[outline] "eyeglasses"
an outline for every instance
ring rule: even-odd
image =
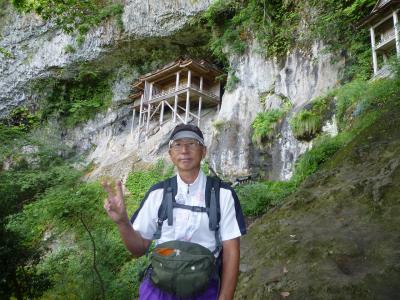
[[[170,149],[174,151],[179,152],[183,150],[183,149],[187,149],[190,151],[196,150],[201,144],[199,141],[195,140],[192,140],[184,142],[182,141],[172,141],[170,144]]]

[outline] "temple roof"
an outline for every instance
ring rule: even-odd
[[[400,7],[400,0],[379,0],[375,5],[371,12],[360,24],[360,26],[366,26],[371,24],[372,23],[376,23],[386,16],[394,10]]]
[[[139,79],[132,84],[132,87],[137,90],[144,90],[144,81],[155,81],[169,76],[183,69],[189,69],[199,75],[201,75],[207,78],[214,79],[215,77],[223,74],[222,70],[210,63],[205,60],[197,60],[189,58],[178,58],[178,59],[166,65],[161,68],[154,71],[141,76]]]

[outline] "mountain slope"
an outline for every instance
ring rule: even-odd
[[[284,205],[271,211],[256,221],[242,240],[241,269],[236,299],[351,299],[398,299],[400,292],[400,237],[399,232],[400,222],[400,109],[397,98],[397,104],[389,109],[371,126],[361,132],[353,141],[340,151],[325,165],[323,169],[306,180],[295,194],[288,198]]]

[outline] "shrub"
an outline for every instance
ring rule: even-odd
[[[294,184],[291,182],[266,182],[264,183],[259,183],[244,185],[240,185],[236,187],[236,190],[245,216],[256,216],[260,215],[264,213],[270,208],[282,202],[283,199],[293,192],[294,188]]]
[[[228,77],[227,84],[226,82],[225,89],[228,93],[229,92],[233,91],[236,87],[240,80],[235,74],[236,73],[230,73]]]
[[[290,124],[294,135],[297,139],[302,140],[307,140],[307,141],[312,139],[321,131],[322,127],[322,117],[318,115],[311,111],[303,109],[298,113],[290,120]]]
[[[131,199],[133,200],[131,205],[136,206],[140,201],[144,198],[145,194],[151,186],[164,179],[172,176],[174,165],[166,166],[163,161],[164,160],[159,160],[156,164],[151,166],[146,170],[133,171],[129,174],[125,185],[131,194]],[[131,208],[137,208],[133,207]]]
[[[272,139],[274,135],[277,123],[280,121],[284,114],[284,111],[279,109],[274,109],[272,110],[258,113],[252,124],[253,132],[252,138],[253,142],[258,143],[256,144],[261,144],[263,140],[268,139]]]
[[[41,117],[43,121],[53,117],[58,118],[62,124],[68,127],[73,127],[94,117],[96,113],[103,111],[110,105],[112,96],[111,88],[106,76],[98,74],[89,70],[81,71],[75,79],[70,81],[52,79],[37,83],[32,89],[45,93],[45,97],[41,100],[40,107]]]
[[[318,170],[321,165],[332,157],[345,143],[345,138],[342,134],[336,137],[324,136],[317,140],[312,149],[309,150],[301,156],[301,158],[296,162],[294,174],[291,180],[296,185],[300,184],[305,178],[314,173]]]
[[[353,112],[356,108],[356,103],[362,99],[365,94],[365,92],[368,88],[368,82],[361,80],[357,80],[345,85],[337,90],[336,95],[336,116],[338,125],[341,130],[345,129],[348,127],[346,123],[352,119]]]

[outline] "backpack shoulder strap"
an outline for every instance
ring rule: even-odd
[[[157,227],[156,231],[153,235],[153,240],[160,239],[161,235],[162,228],[164,220],[168,219],[168,225],[172,225],[173,221],[173,200],[176,194],[177,188],[177,180],[175,175],[174,177],[166,179],[163,183],[163,198],[160,206],[158,212]]]
[[[214,253],[218,253],[222,247],[222,242],[220,236],[220,220],[221,216],[220,209],[220,179],[217,177],[207,177],[206,188],[206,207],[208,208],[209,222],[209,226],[210,230],[215,232],[216,246]]]

